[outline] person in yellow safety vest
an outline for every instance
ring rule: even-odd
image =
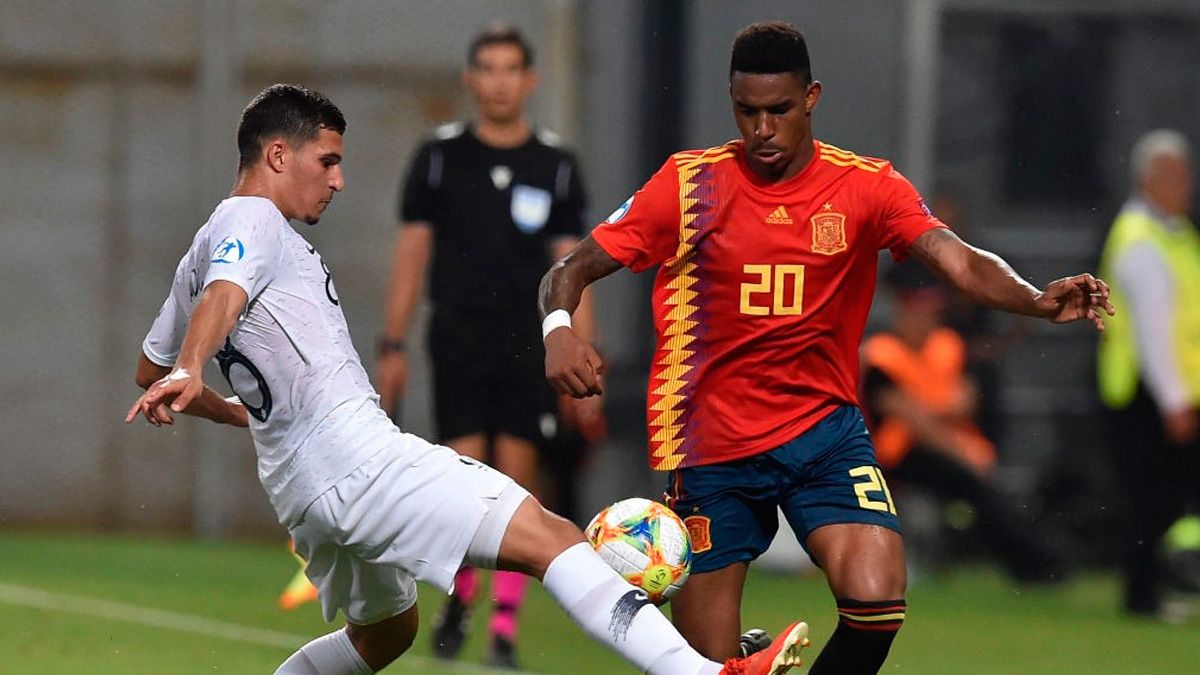
[[[1133,193],[1113,222],[1102,254],[1100,270],[1111,283],[1112,301],[1118,312],[1108,323],[1098,348],[1097,372],[1100,397],[1112,413],[1118,486],[1125,492],[1123,540],[1124,607],[1134,615],[1163,616],[1161,545],[1168,527],[1200,498],[1200,445],[1198,441],[1200,394],[1200,235],[1188,217],[1193,193],[1190,146],[1184,135],[1172,130],[1154,130],[1137,141],[1131,154]]]
[[[941,500],[964,500],[974,512],[980,531],[1013,577],[1021,581],[1050,582],[1062,579],[1062,562],[1035,527],[997,490],[991,478],[996,462],[995,447],[979,430],[974,421],[979,394],[966,373],[966,343],[958,333],[945,325],[944,318],[950,291],[920,265],[906,263],[893,267],[884,279],[897,298],[892,329],[872,335],[863,344],[864,381],[863,396],[879,462],[900,493],[906,485],[922,487]]]

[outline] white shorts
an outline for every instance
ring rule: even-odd
[[[450,593],[455,575],[470,553],[470,564],[494,568],[501,540],[514,511],[530,494],[506,475],[442,446],[433,445],[411,434],[400,434],[397,441],[378,453],[316,499],[291,530],[297,553],[307,561],[306,574],[318,589],[325,621],[332,621],[340,607],[349,622],[365,626],[401,613],[412,607],[417,598],[416,579],[428,583]]]

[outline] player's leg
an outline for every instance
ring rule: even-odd
[[[430,349],[432,360],[435,418],[441,443],[461,454],[481,462],[486,461],[488,453],[487,410],[489,403],[486,374],[476,361],[461,358],[463,354],[471,354],[477,348],[462,342],[470,337],[456,331],[454,326],[439,318],[432,327]],[[467,566],[457,571],[453,590],[434,619],[430,637],[433,653],[437,658],[451,659],[457,656],[465,643],[473,605],[477,601],[482,580],[477,569]]]
[[[843,406],[786,448],[793,460],[804,465],[802,486],[782,506],[785,516],[816,563],[824,570],[837,607],[840,622],[811,668],[812,675],[856,675],[877,673],[886,659],[893,640],[904,619],[906,575],[902,541],[891,495],[878,465],[860,412],[855,408]]]
[[[452,659],[458,655],[466,641],[473,606],[477,600],[483,581],[478,570],[468,565],[461,568],[455,575],[453,592],[448,596],[442,608],[435,617],[430,637],[434,655],[439,658]],[[486,459],[488,437],[482,432],[455,436],[443,444],[459,453],[481,462]],[[447,416],[456,416],[455,425],[464,425],[463,416],[448,412]]]
[[[489,625],[489,643],[488,662],[494,666],[516,668],[515,646],[518,627],[518,615],[530,577],[518,572],[498,571],[493,575],[492,584],[493,610]],[[538,448],[529,440],[506,433],[499,433],[495,437],[493,451],[493,466],[513,479],[532,494],[539,494],[537,489],[539,463]]]
[[[411,646],[418,629],[418,611],[415,605],[397,615],[368,625],[348,624],[342,629],[310,641],[290,657],[275,671],[275,675],[367,675],[381,670],[398,658]]]
[[[806,545],[826,574],[830,588],[837,603],[839,618],[838,626],[810,670],[813,675],[864,675],[877,673],[885,661],[892,642],[905,616],[904,594],[906,582],[902,540],[896,531],[879,526],[852,523],[822,526],[809,535]]]
[[[676,469],[669,474],[666,492],[667,502],[684,521],[692,541],[693,555],[692,572],[687,582],[672,600],[672,620],[690,644],[708,658],[722,660],[738,656],[741,633],[741,601],[748,565],[768,548],[778,528],[777,505],[788,468],[774,459],[770,452],[737,461]]]
[[[744,585],[749,565],[745,562],[738,562],[715,571],[690,575],[685,585],[671,600],[673,623],[691,646],[709,658],[721,661],[738,655],[738,642],[741,631],[741,604]]]
[[[285,661],[275,675],[366,675],[382,669],[399,657],[411,646],[418,629],[417,588],[413,577],[395,566],[370,563],[359,556],[356,540],[377,540],[379,519],[365,520],[355,515],[355,510],[367,510],[360,495],[378,474],[359,470],[323,495],[310,506],[303,521],[292,530],[297,553],[307,560],[307,571],[318,589],[324,619],[331,622],[340,608],[348,621],[345,627],[309,642]],[[343,530],[349,533],[342,542],[336,532]]]
[[[520,571],[541,580],[548,592],[578,625],[593,638],[614,650],[642,671],[654,675],[776,675],[799,663],[799,651],[807,642],[807,626],[802,623],[790,625],[771,648],[747,659],[730,660],[724,666],[703,656],[689,645],[662,613],[652,606],[646,594],[628,583],[598,557],[576,526],[544,509],[532,497],[526,497],[510,518],[496,553],[499,568]],[[473,540],[469,555],[480,557],[486,555],[487,546]],[[494,524],[486,520],[480,530],[486,539]]]

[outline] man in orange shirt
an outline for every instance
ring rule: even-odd
[[[975,424],[980,395],[967,373],[967,348],[965,340],[944,322],[943,316],[950,300],[948,290],[924,268],[911,262],[893,267],[884,280],[898,298],[891,329],[870,336],[862,347],[865,374],[862,397],[879,461],[889,478],[931,490],[937,497],[967,501],[978,517],[981,530],[1015,579],[1032,582],[1048,582],[1061,579],[1062,570],[1057,557],[1034,525],[1013,508],[991,481],[996,461],[995,448]]]
[[[781,507],[804,546],[823,569],[838,606],[840,624],[810,671],[815,675],[877,673],[904,618],[905,562],[895,511],[857,404],[858,350],[874,290],[878,250],[886,247],[899,259],[912,253],[980,304],[1059,322],[1087,320],[1102,328],[1100,314],[1110,310],[1107,285],[1087,273],[1058,280],[1038,291],[996,256],[963,243],[930,213],[911,184],[886,161],[864,157],[812,139],[811,116],[821,94],[821,84],[812,80],[805,38],[789,23],[769,22],[750,25],[733,42],[729,94],[741,139],[711,149],[675,153],[647,184],[543,277],[540,296],[548,378],[558,391],[582,398],[602,393],[602,361],[592,347],[570,328],[570,317],[587,285],[626,266],[636,272],[658,267],[652,299],[658,337],[647,402],[651,466],[669,473],[668,499],[687,523],[695,548],[693,576],[673,601],[673,620],[690,643],[712,659],[732,656],[737,649],[742,591],[749,563],[766,549],[777,529],[776,509]]]

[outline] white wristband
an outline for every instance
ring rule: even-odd
[[[549,313],[543,321],[542,328],[543,340],[554,330],[561,327],[566,327],[570,328],[572,326],[570,313],[563,309],[558,309]]]

